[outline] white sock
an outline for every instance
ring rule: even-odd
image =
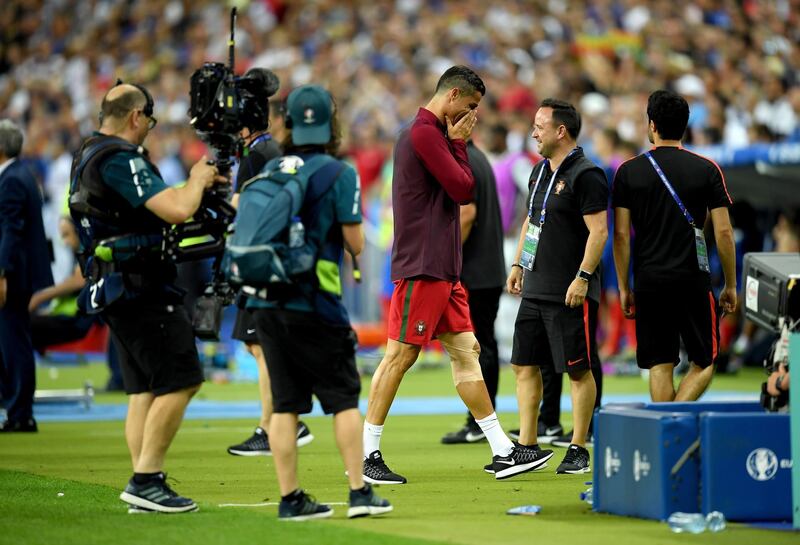
[[[505,434],[495,412],[480,420],[476,419],[476,423],[478,424],[485,435],[490,445],[493,455],[506,456],[510,453],[513,448],[513,443]]]
[[[363,428],[363,439],[364,457],[366,458],[373,452],[380,449],[380,441],[384,426],[371,424],[365,421]]]

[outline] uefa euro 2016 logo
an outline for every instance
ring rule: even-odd
[[[778,459],[776,455],[772,450],[765,448],[759,448],[752,451],[748,456],[746,462],[747,473],[755,480],[760,481],[766,481],[775,477],[778,469]]]

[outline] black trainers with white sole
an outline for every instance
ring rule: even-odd
[[[363,462],[363,477],[364,481],[370,484],[405,484],[408,480],[404,477],[391,471],[386,464],[380,451],[376,450],[371,453]]]
[[[261,427],[257,427],[252,436],[241,443],[228,448],[227,452],[232,455],[243,456],[272,456],[270,448],[268,436],[265,430]]]
[[[314,440],[314,436],[311,434],[310,430],[306,424],[299,420],[297,430],[297,446],[300,447],[304,446],[310,443]]]
[[[349,496],[348,518],[354,518],[379,515],[391,512],[394,507],[386,500],[381,498],[375,493],[370,484],[365,484],[364,490],[351,490]]]
[[[136,483],[132,477],[119,498],[130,505],[163,513],[182,513],[195,511],[199,508],[193,500],[178,495],[166,482],[166,477],[165,473],[159,473],[158,476],[142,484]]]
[[[461,444],[476,443],[485,440],[485,436],[481,429],[467,424],[457,431],[448,433],[441,438],[441,443],[446,444]]]
[[[278,510],[278,516],[280,521],[296,521],[298,522],[329,517],[333,515],[333,509],[327,505],[318,503],[313,497],[300,490],[297,498],[291,501],[281,499]]]
[[[554,454],[551,450],[527,448],[528,447],[515,446],[509,455],[504,457],[498,456],[493,456],[493,467],[496,480],[500,480],[504,479],[527,472],[532,471],[545,464]]]
[[[517,441],[513,441],[515,448],[529,449],[537,451],[541,451],[542,449],[538,444],[530,446],[526,446],[520,445]],[[495,474],[494,463],[492,462],[484,466],[484,470],[486,473]],[[532,471],[540,471],[548,467],[548,465],[546,462],[542,464],[535,467]]]
[[[555,439],[560,437],[564,432],[563,428],[559,423],[554,426],[547,426],[540,420],[537,425],[537,442],[541,444],[550,444]],[[519,429],[509,430],[508,434],[511,439],[517,441],[519,440],[520,431]]]
[[[240,444],[229,447],[226,451],[230,454],[240,456],[272,456],[267,432],[259,426],[255,430],[252,436]],[[297,446],[301,447],[306,445],[313,441],[314,437],[306,424],[300,421],[297,427]]]
[[[552,440],[550,444],[556,447],[564,448],[568,448],[572,444],[573,436],[573,432],[571,431]],[[586,438],[585,447],[593,447],[592,433],[589,433]]]
[[[579,474],[591,472],[590,463],[590,455],[586,448],[574,444],[570,445],[564,458],[558,467],[556,473],[559,474]]]

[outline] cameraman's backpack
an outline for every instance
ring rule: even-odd
[[[267,163],[260,174],[242,184],[234,234],[227,240],[224,265],[226,276],[233,285],[267,289],[277,292],[294,284],[299,277],[314,273],[321,241],[307,235],[299,217],[311,177],[318,171],[337,160],[327,155],[319,154],[305,162],[298,156],[287,156],[276,158]],[[319,194],[320,198],[331,188],[338,177],[338,173]]]

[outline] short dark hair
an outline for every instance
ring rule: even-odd
[[[572,104],[562,100],[551,98],[547,98],[540,103],[540,108],[551,108],[553,111],[552,116],[555,126],[564,125],[568,133],[573,139],[577,139],[581,129],[582,124],[580,115]]]
[[[649,120],[653,122],[660,137],[665,140],[681,140],[685,132],[689,117],[689,107],[687,101],[680,95],[672,91],[662,89],[654,92],[648,97],[647,114]]]
[[[452,88],[456,88],[465,93],[471,95],[477,91],[483,96],[487,92],[484,83],[477,73],[468,67],[461,65],[457,65],[448,69],[440,78],[437,84],[435,94]]]
[[[100,120],[102,121],[110,118],[121,119],[128,115],[130,112],[143,106],[147,103],[147,97],[141,89],[137,88],[132,88],[125,91],[112,100],[108,100],[108,93],[104,97],[101,105]]]

